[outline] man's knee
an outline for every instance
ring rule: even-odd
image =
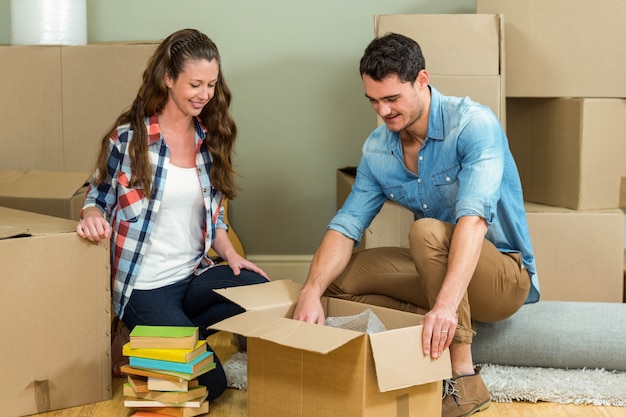
[[[409,232],[409,241],[411,248],[418,246],[424,246],[435,247],[448,244],[452,232],[455,227],[451,224],[432,218],[422,218],[412,223]]]

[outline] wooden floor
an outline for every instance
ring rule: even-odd
[[[563,405],[551,403],[536,403],[514,402],[512,403],[493,403],[489,409],[473,415],[477,417],[626,417],[626,407],[606,407]],[[135,410],[123,407],[122,385],[126,379],[114,378],[113,383],[113,390],[114,394],[111,400],[83,406],[34,415],[38,417],[131,417]],[[228,389],[223,395],[210,404],[209,417],[247,417],[247,399],[246,392],[234,389]],[[210,337],[210,344],[223,361],[235,352],[235,348],[231,344],[231,335],[227,333],[218,333]]]

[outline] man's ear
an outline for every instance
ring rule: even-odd
[[[424,69],[420,71],[419,72],[416,79],[416,84],[418,88],[420,88],[427,87],[429,83],[429,76],[428,72]]]

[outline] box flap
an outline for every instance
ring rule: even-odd
[[[28,171],[0,170],[0,196],[17,198],[58,199],[69,199],[89,181],[90,174],[83,172],[72,172]]]
[[[282,316],[291,318],[291,314],[299,296],[301,285],[290,280],[276,280],[260,284],[219,289],[215,291],[249,311],[272,311]]]
[[[0,240],[5,239],[12,238],[25,235],[29,232],[28,228],[24,227],[20,227],[4,225],[0,224]]]
[[[278,317],[265,311],[249,311],[232,317],[210,326],[211,329],[226,331],[248,337],[254,337],[279,344],[283,346],[324,354],[332,351],[342,346],[348,342],[364,335],[359,332],[305,322],[283,317]]]
[[[19,236],[25,232],[29,235],[43,235],[68,232],[75,232],[76,228],[76,222],[71,220],[29,212],[2,207],[0,207],[0,226],[5,231],[0,233],[4,234],[4,238],[12,237],[7,235]]]
[[[369,335],[374,358],[379,390],[384,392],[451,378],[452,374],[449,350],[445,350],[440,358],[435,360],[423,354],[422,335],[423,325],[405,327]]]

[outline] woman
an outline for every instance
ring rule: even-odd
[[[97,243],[111,238],[111,265],[114,311],[130,329],[139,324],[197,326],[203,339],[210,335],[207,326],[243,311],[240,307],[213,292],[213,289],[266,282],[268,278],[264,271],[238,254],[229,240],[222,201],[234,198],[237,190],[231,158],[237,128],[229,113],[230,91],[221,72],[218,49],[206,35],[196,30],[186,29],[171,34],[159,45],[144,71],[142,84],[130,109],[120,115],[110,132],[103,138],[95,170],[77,228],[77,235]],[[216,399],[226,388],[226,378],[219,359],[215,357],[217,368],[199,377],[199,383],[208,387],[209,399]],[[217,266],[207,255],[211,247],[228,265]]]

